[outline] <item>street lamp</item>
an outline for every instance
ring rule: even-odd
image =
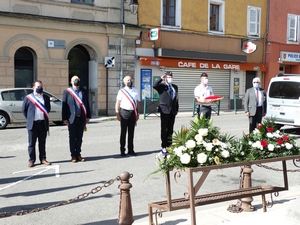
[[[129,5],[131,13],[135,15],[136,13],[137,15],[138,7],[138,0],[131,0]]]
[[[123,47],[125,32],[126,28],[124,22],[125,24],[124,17],[124,5],[126,2],[126,0],[121,0],[121,16],[120,21],[123,29],[121,38],[120,49],[120,85],[119,83],[120,88],[122,88],[123,70]],[[131,14],[137,14],[138,6],[138,0],[130,0],[129,6],[130,8]]]

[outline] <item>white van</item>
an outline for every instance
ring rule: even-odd
[[[267,95],[267,113],[266,117],[271,117],[275,118],[275,122],[280,128],[284,125],[299,126],[300,128],[300,74],[278,74],[276,77],[272,78],[269,84]]]

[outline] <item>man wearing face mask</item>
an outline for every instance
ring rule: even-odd
[[[81,156],[81,149],[83,133],[86,125],[89,121],[91,117],[91,114],[88,99],[88,95],[85,89],[80,87],[80,78],[76,75],[71,78],[71,87],[67,88],[63,93],[62,104],[62,119],[64,124],[68,126],[69,136],[69,144],[71,156],[71,162],[75,163],[79,161],[82,162],[86,160]]]
[[[200,78],[200,82],[201,82],[194,90],[194,94],[197,104],[197,113],[199,117],[203,112],[203,114],[204,116],[209,119],[211,118],[211,114],[212,110],[211,105],[212,100],[208,100],[204,99],[206,98],[213,95],[213,91],[211,86],[208,86],[208,76],[205,72],[201,74]]]
[[[125,87],[119,90],[116,99],[115,110],[117,118],[120,122],[121,127],[120,138],[120,152],[122,157],[126,156],[125,152],[126,150],[125,146],[126,144],[126,134],[128,130],[127,146],[129,155],[135,156],[137,155],[134,149],[133,138],[134,140],[134,132],[136,124],[139,118],[139,95],[137,89],[132,87],[133,83],[130,76],[123,77],[123,83]]]
[[[172,143],[172,136],[174,128],[175,118],[177,114],[179,109],[178,98],[178,86],[172,83],[173,76],[171,71],[166,71],[163,76],[159,79],[157,79],[153,86],[153,87],[158,93],[160,97],[159,110],[160,114],[161,126],[161,140],[162,154],[165,155],[167,146],[168,148]]]
[[[266,99],[266,94],[265,90],[259,87],[260,83],[260,79],[256,76],[253,80],[253,87],[248,89],[247,89],[244,100],[244,105],[246,116],[249,117],[249,133],[251,133],[256,128],[258,124],[262,122],[262,117],[266,115],[267,106]]]
[[[28,139],[29,143],[28,147],[29,161],[28,166],[33,167],[36,160],[36,155],[35,146],[38,138],[39,145],[38,143],[39,150],[39,159],[41,164],[50,165],[51,163],[46,160],[46,152],[45,147],[46,143],[47,131],[49,131],[49,117],[48,112],[49,114],[51,108],[50,103],[50,98],[46,95],[43,94],[43,85],[41,81],[38,80],[33,83],[33,93],[27,95],[23,102],[22,111],[26,119],[26,127],[28,130]]]

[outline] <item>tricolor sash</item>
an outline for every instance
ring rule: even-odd
[[[136,101],[124,87],[122,90],[121,88],[121,91],[130,102],[134,110],[135,117],[137,117],[138,114],[137,109],[137,105]]]
[[[49,117],[48,112],[44,104],[43,104],[35,97],[33,93],[30,94],[26,96],[36,107],[42,111],[44,115],[48,120],[49,122]]]
[[[66,90],[73,96],[76,102],[77,102],[84,113],[84,116],[87,117],[87,112],[83,102],[82,101],[82,100],[78,94],[71,88],[67,88]]]

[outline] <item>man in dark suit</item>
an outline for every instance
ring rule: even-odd
[[[259,87],[260,83],[260,79],[256,76],[253,80],[253,87],[248,89],[247,89],[244,100],[244,105],[246,116],[250,117],[249,118],[249,132],[251,133],[256,128],[258,124],[262,122],[262,117],[266,115],[267,106],[266,97],[266,93],[264,89]]]
[[[163,154],[167,151],[164,149],[172,144],[172,137],[174,124],[175,120],[175,116],[177,115],[179,107],[178,100],[178,86],[172,83],[172,71],[166,71],[163,76],[154,83],[153,87],[158,93],[160,97],[159,109],[161,122],[161,145]]]
[[[45,147],[46,143],[47,131],[49,131],[49,117],[48,113],[50,112],[51,107],[50,102],[50,98],[46,95],[43,94],[43,85],[41,81],[38,80],[33,83],[33,93],[27,95],[23,102],[22,111],[26,119],[26,127],[28,131],[28,139],[29,143],[28,147],[29,161],[28,166],[33,167],[36,160],[36,154],[35,149],[36,141],[38,138],[39,146],[39,157],[41,164],[51,165],[51,163],[46,160],[46,152]]]
[[[82,162],[86,160],[81,156],[81,149],[83,133],[86,125],[89,121],[91,117],[91,114],[88,99],[88,95],[85,89],[80,88],[80,81],[79,77],[75,75],[71,79],[71,87],[66,89],[63,93],[62,106],[62,119],[64,124],[68,126],[69,134],[69,144],[71,156],[71,162],[75,162],[80,161]]]

